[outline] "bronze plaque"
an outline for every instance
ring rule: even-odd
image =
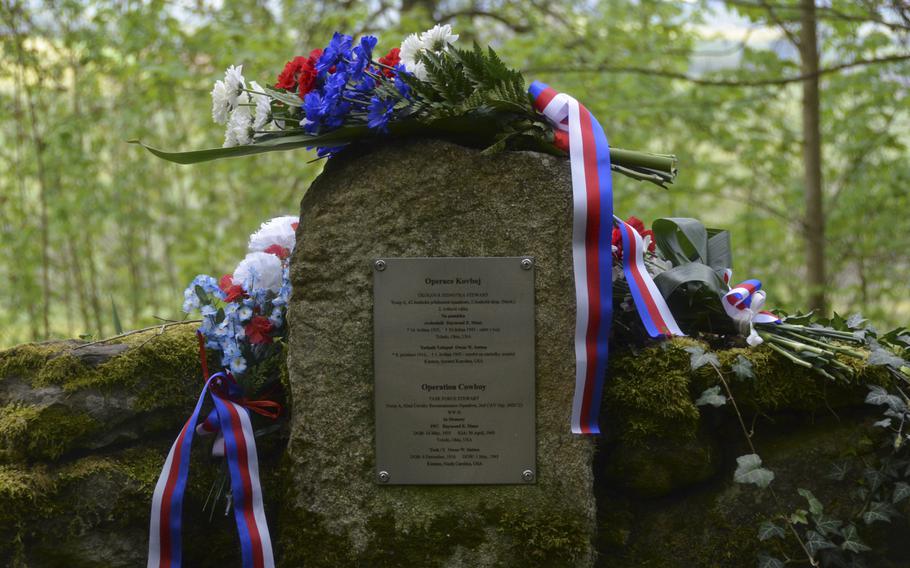
[[[536,480],[534,262],[528,257],[497,257],[493,258],[386,258],[373,261],[374,289],[374,362],[375,384],[376,482],[386,484],[529,484]]]

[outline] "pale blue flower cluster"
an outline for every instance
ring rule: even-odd
[[[206,348],[220,352],[222,366],[236,376],[242,375],[246,371],[251,358],[255,357],[254,350],[246,335],[246,326],[256,314],[267,317],[274,330],[278,330],[285,325],[285,312],[291,289],[288,266],[284,266],[282,272],[282,281],[277,293],[268,289],[256,288],[231,302],[226,302],[226,294],[220,288],[216,279],[207,275],[198,275],[184,291],[183,311],[187,313],[199,310],[202,322],[198,330],[204,336]]]

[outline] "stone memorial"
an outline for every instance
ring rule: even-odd
[[[440,141],[420,140],[360,152],[355,149],[330,161],[303,198],[298,244],[291,262],[295,293],[288,313],[292,326],[288,371],[296,407],[288,453],[293,473],[292,505],[301,538],[298,554],[312,566],[370,565],[509,566],[529,565],[591,566],[595,523],[592,465],[594,441],[571,435],[569,428],[574,367],[574,304],[571,256],[571,185],[568,161],[536,153],[505,153],[488,157],[475,150]],[[536,439],[536,448],[522,448],[525,459],[504,477],[484,478],[481,485],[463,485],[471,481],[456,466],[444,468],[431,479],[432,486],[394,484],[396,471],[388,471],[390,484],[380,482],[376,451],[394,445],[396,436],[405,447],[411,432],[376,432],[375,419],[388,411],[374,405],[374,325],[408,315],[379,313],[383,322],[373,322],[375,260],[416,257],[511,257],[517,277],[522,275],[521,258],[533,257],[534,308],[514,315],[536,332],[518,344],[532,371],[536,366],[534,414],[503,408],[501,425],[525,441]],[[476,381],[466,370],[464,383],[504,380],[478,372]],[[386,366],[385,352],[377,352],[375,372]],[[400,269],[391,259],[380,280]],[[385,349],[386,337],[378,337],[376,345]],[[507,400],[521,402],[520,391]]]

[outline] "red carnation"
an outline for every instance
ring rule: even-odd
[[[400,48],[396,47],[390,50],[387,54],[379,59],[378,62],[389,67],[394,67],[400,63]],[[394,72],[389,69],[382,69],[382,73],[387,77],[394,77]]]
[[[315,87],[317,76],[317,72],[315,66],[322,53],[322,49],[313,49],[308,57],[298,56],[287,62],[283,70],[279,75],[275,87],[291,91],[297,90],[299,95],[303,97]]]
[[[277,244],[273,244],[263,250],[266,253],[272,254],[279,257],[282,260],[289,258],[290,252],[288,249]]]
[[[649,229],[645,229],[644,223],[634,215],[625,220],[627,224],[636,230],[643,239],[646,236],[650,236],[650,240],[648,244],[648,251],[653,253],[656,249],[656,244],[654,239],[653,232]],[[617,259],[621,259],[623,247],[622,244],[622,235],[619,227],[613,227],[611,244],[618,248],[614,255]]]
[[[272,337],[269,335],[273,329],[273,325],[268,318],[256,315],[252,318],[248,324],[244,327],[246,335],[252,344],[267,344],[272,343]]]
[[[226,296],[224,301],[230,303],[244,297],[245,293],[242,286],[233,283],[233,278],[231,274],[224,274],[219,282],[219,286]]]
[[[322,49],[317,48],[311,51],[302,69],[298,78],[298,93],[301,98],[314,89],[315,87],[318,74],[316,70],[316,65],[323,53]]]
[[[287,90],[293,90],[297,85],[297,80],[303,67],[308,59],[302,56],[298,56],[287,62],[282,72],[279,75],[275,87]]]

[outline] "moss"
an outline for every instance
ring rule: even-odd
[[[607,418],[615,430],[614,435],[624,442],[645,445],[652,439],[692,440],[698,430],[700,414],[693,401],[704,389],[720,383],[717,373],[708,365],[695,372],[690,371],[690,355],[684,348],[692,346],[710,349],[705,343],[686,338],[675,338],[639,350],[629,349],[618,350],[610,359],[610,374],[605,395]],[[861,361],[845,358],[844,362],[857,370],[856,376],[849,382],[833,382],[808,369],[800,367],[765,346],[747,349],[735,348],[715,351],[738,404],[742,410],[766,412],[787,410],[812,412],[823,408],[862,404],[867,384],[889,385],[891,380],[884,368],[864,366]],[[738,380],[730,368],[741,354],[752,362],[755,379]]]
[[[696,343],[684,338],[660,343],[639,351],[630,349],[618,350],[611,356],[609,374],[605,395],[605,407],[612,431],[624,441],[634,443],[657,437],[667,437],[679,440],[692,439],[697,431],[699,414],[690,393],[691,374],[689,370],[689,355],[683,348]]]
[[[0,458],[4,461],[18,460],[22,461],[41,460],[54,460],[72,449],[81,438],[100,429],[101,425],[85,413],[75,412],[60,404],[45,406],[12,403],[0,408]]]
[[[526,566],[575,566],[588,554],[591,545],[585,523],[573,516],[549,515],[543,516],[530,510],[504,512],[499,521],[499,531],[507,536],[514,544],[506,557],[511,559],[509,566],[521,567]]]
[[[0,351],[0,380],[10,377],[17,377],[25,379],[32,379],[41,371],[52,356],[66,348],[66,343],[36,343],[24,344]]]
[[[25,550],[24,538],[27,531],[37,529],[38,520],[46,516],[51,507],[49,496],[53,491],[54,483],[42,467],[27,469],[17,466],[0,465],[0,532],[3,536],[0,540],[0,561],[7,559],[7,565],[14,566],[24,565],[23,559]]]

